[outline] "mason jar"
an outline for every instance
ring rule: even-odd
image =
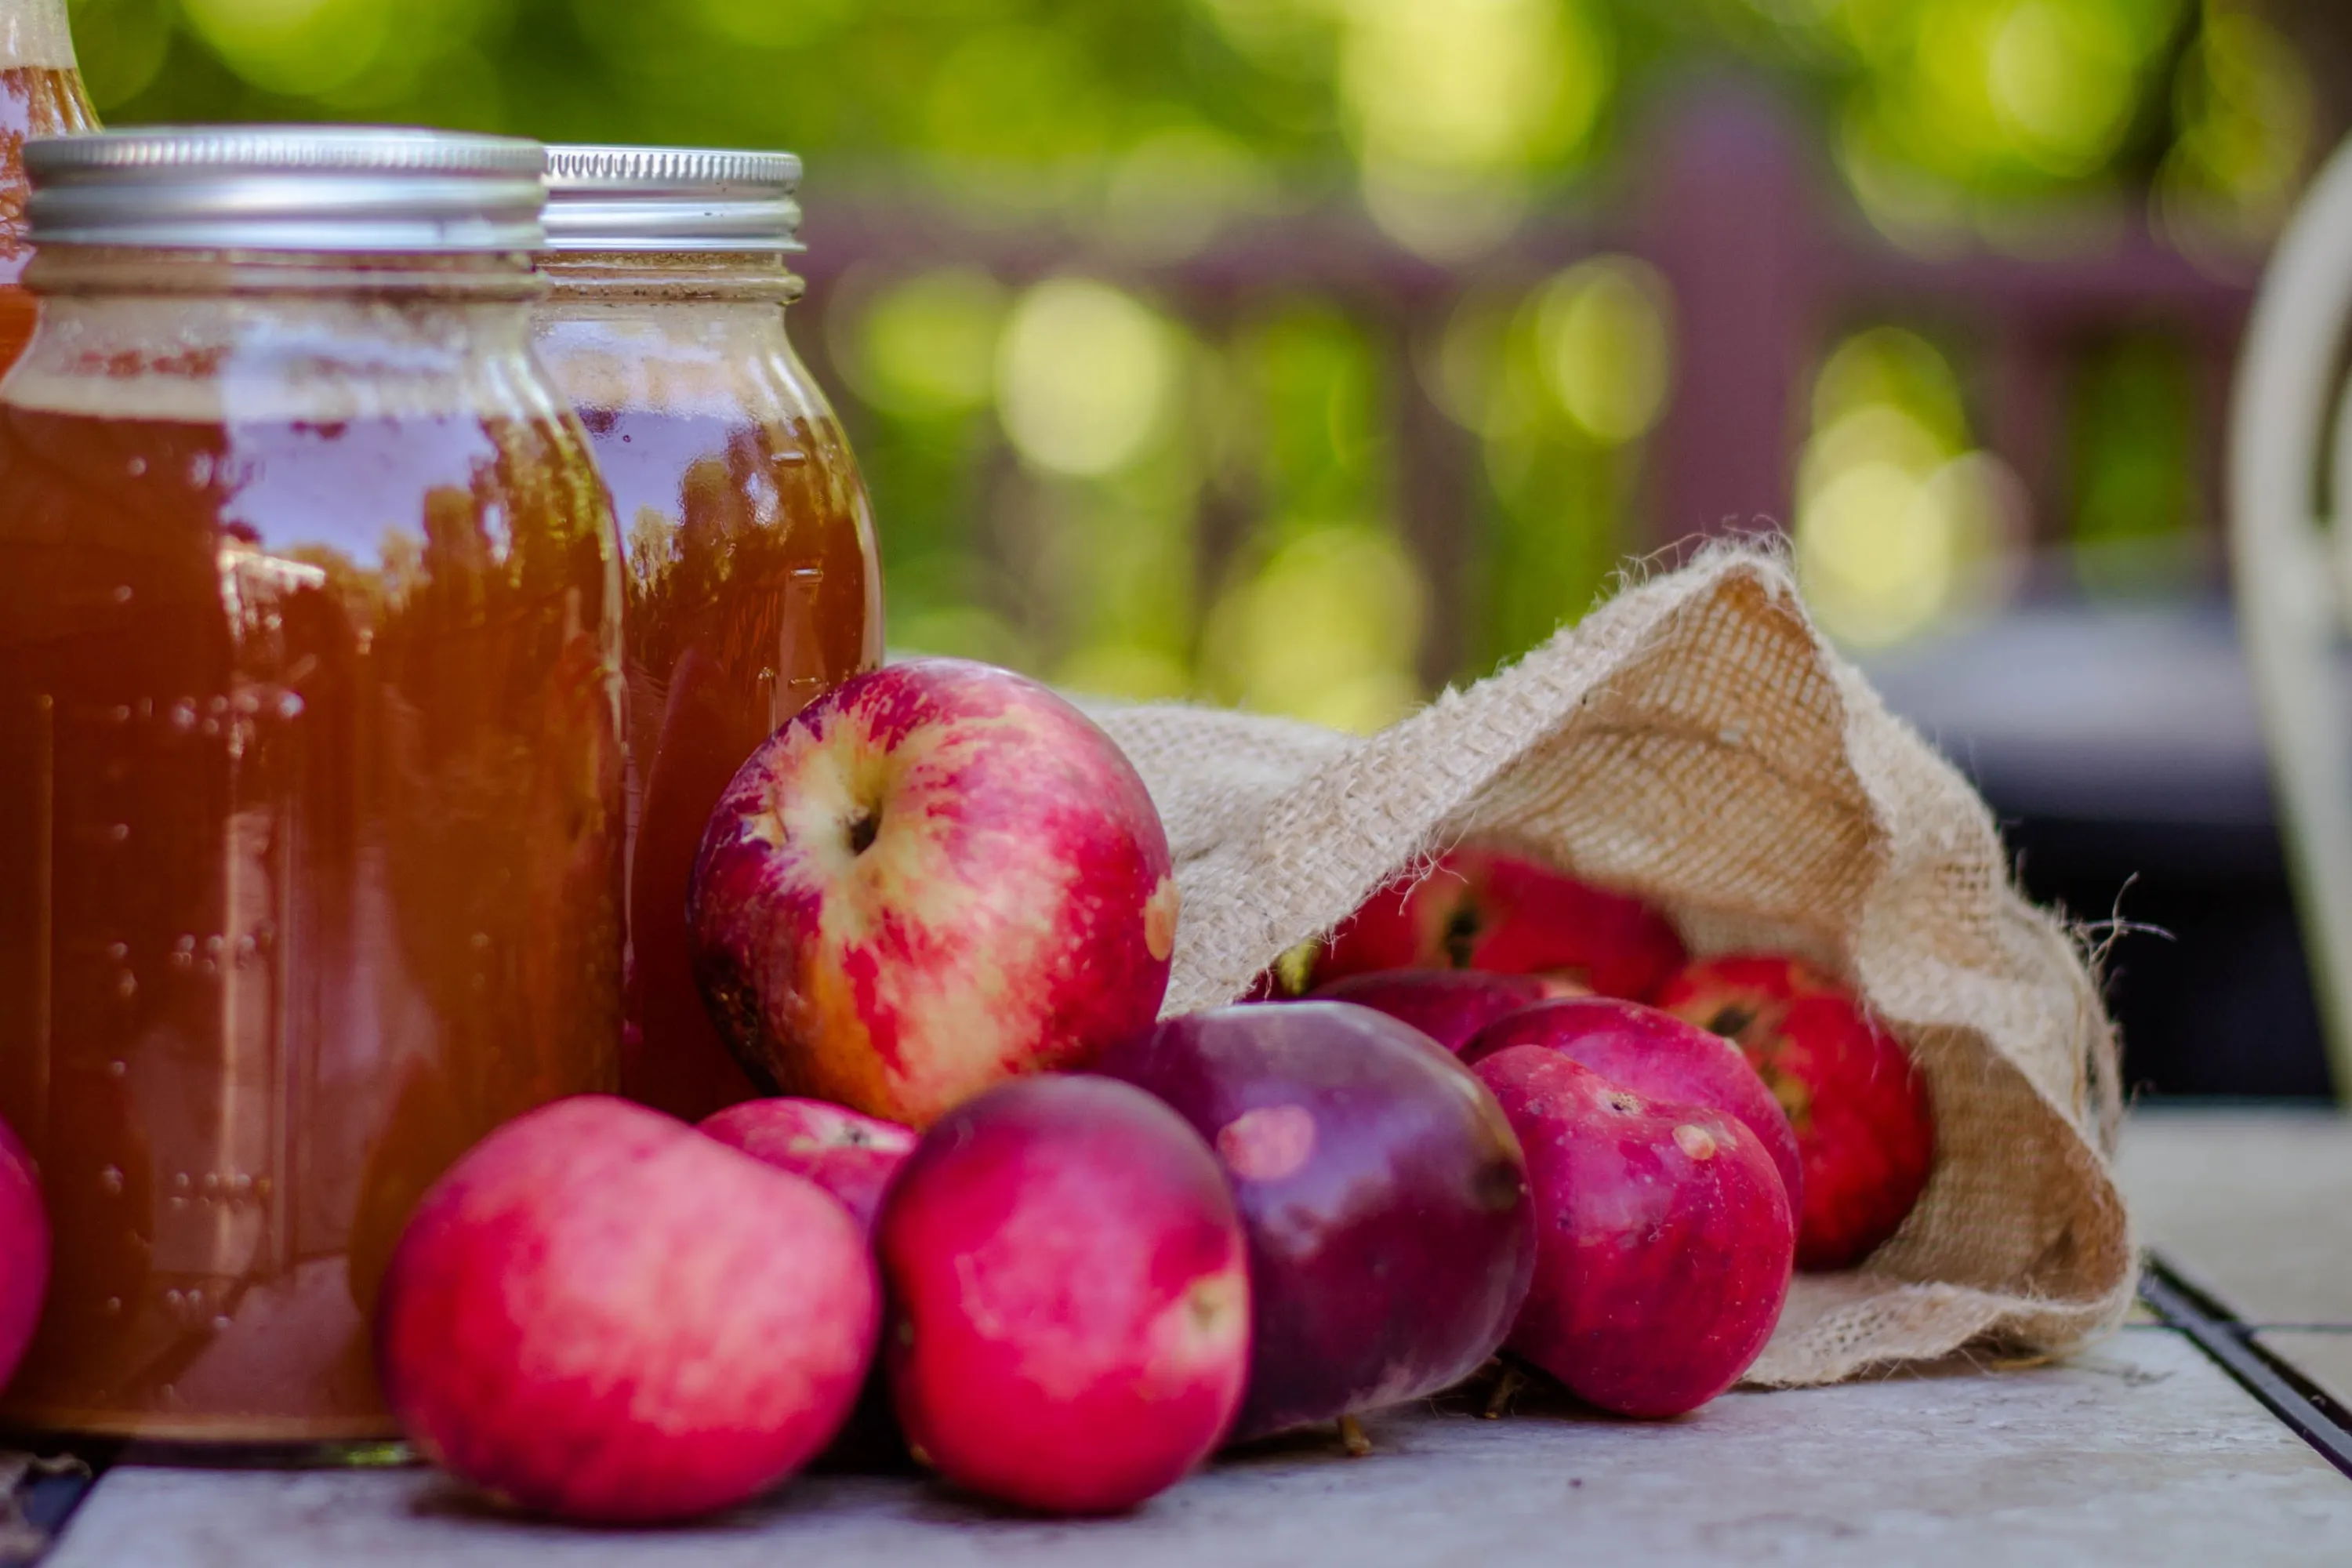
[[[38,1160],[56,1239],[53,1283],[35,1343],[0,1405],[11,1427],[198,1443],[335,1446],[395,1436],[370,1368],[368,1318],[388,1253],[415,1198],[461,1151],[500,1122],[552,1098],[616,1085],[621,941],[620,573],[611,516],[577,426],[530,354],[530,254],[541,240],[541,149],[520,140],[349,129],[145,130],[30,144],[37,331],[0,389],[0,1110]]]
[[[786,336],[786,307],[798,297],[799,159],[787,153],[561,145],[548,149],[547,242],[540,265],[552,287],[537,311],[537,352],[584,425],[618,519],[625,563],[629,774],[629,982],[622,1083],[630,1096],[690,1120],[760,1092],[705,1014],[690,970],[684,918],[689,874],[709,815],[730,779],[761,741],[822,691],[878,663],[882,647],[881,583],[868,496],[840,425]]]
[[[28,139],[94,130],[97,121],[79,74],[68,22],[66,0],[0,0],[0,374],[12,363],[31,332],[36,309],[21,278],[31,255],[24,217],[26,186],[21,151]]]

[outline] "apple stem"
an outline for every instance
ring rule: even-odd
[[[1735,1003],[1724,1005],[1709,1017],[1705,1026],[1709,1031],[1737,1043],[1749,1026],[1755,1022],[1758,1015],[1754,1010]]]
[[[1465,906],[1456,910],[1448,919],[1443,936],[1443,944],[1453,967],[1456,969],[1471,969],[1474,948],[1483,922],[1475,908]]]
[[[1355,1415],[1347,1415],[1339,1418],[1338,1426],[1339,1434],[1343,1449],[1349,1458],[1368,1457],[1372,1451],[1372,1445]]]
[[[1482,1419],[1494,1420],[1506,1414],[1512,1401],[1526,1383],[1525,1375],[1516,1364],[1506,1362],[1501,1363],[1498,1373],[1490,1390],[1481,1415]]]

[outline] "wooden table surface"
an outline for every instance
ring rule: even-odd
[[[57,1568],[301,1568],[417,1563],[614,1568],[811,1563],[1088,1564],[1475,1563],[1802,1562],[1811,1564],[2297,1564],[2352,1562],[2352,1482],[2176,1328],[2142,1320],[2063,1365],[1992,1372],[1964,1363],[1824,1390],[1736,1394],[1682,1421],[1633,1425],[1539,1405],[1491,1423],[1460,1411],[1412,1409],[1370,1422],[1375,1454],[1354,1461],[1315,1441],[1219,1464],[1126,1519],[1070,1524],[1010,1517],[910,1479],[803,1477],[757,1507],[693,1528],[624,1532],[571,1530],[500,1516],[424,1469],[282,1474],[117,1467],[97,1484],[48,1560]],[[2145,1235],[2191,1280],[2252,1326],[2246,1333],[2327,1389],[2352,1393],[2352,1123],[2324,1112],[2143,1111],[2127,1131],[2123,1166]]]

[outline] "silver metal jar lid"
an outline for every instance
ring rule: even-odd
[[[798,251],[800,158],[790,153],[622,146],[551,145],[546,149],[547,247],[558,251]]]
[[[542,245],[543,152],[533,141],[400,128],[259,125],[153,128],[27,142],[23,157],[31,186],[27,237],[36,245],[81,244],[152,247],[345,252],[463,253],[533,250]]]

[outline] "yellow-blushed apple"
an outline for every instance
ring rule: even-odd
[[[1167,987],[1180,904],[1164,832],[1143,784],[1117,745],[1074,706],[1034,680],[972,661],[926,658],[858,676],[811,704],[763,743],[734,777],[710,819],[696,866],[688,910],[697,976],[715,1019],[749,1071],[777,1092],[828,1100],[919,1131],[975,1093],[1019,1074],[1085,1065],[1098,1049],[1153,1021]]]

